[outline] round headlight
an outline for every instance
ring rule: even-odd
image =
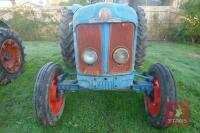
[[[123,64],[127,62],[129,58],[129,55],[128,50],[127,50],[124,48],[119,48],[115,50],[113,54],[113,58],[115,62],[119,64]]]
[[[98,57],[97,53],[93,50],[85,50],[82,55],[82,58],[85,63],[89,65],[91,65],[97,62]]]

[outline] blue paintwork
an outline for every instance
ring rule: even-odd
[[[68,73],[64,73],[64,74],[59,76],[58,81],[59,79],[58,91],[61,96],[65,91],[70,91],[74,92],[80,89],[87,88],[87,89],[96,90],[116,90],[133,89],[138,92],[139,92],[144,90],[148,96],[149,95],[152,93],[153,89],[153,83],[152,85],[153,77],[151,76],[145,76],[142,74],[135,71],[134,72],[130,74],[118,75],[112,76],[112,75],[93,77],[95,76],[87,76],[87,80],[84,75],[78,75],[78,79],[74,80],[65,80],[66,78],[70,76],[70,74]],[[137,81],[133,80],[136,77],[142,78],[142,80]]]
[[[108,70],[108,66],[109,60],[108,62],[109,58],[109,43],[110,33],[109,35],[110,31],[110,25],[105,23],[105,24],[102,25],[102,62],[103,74],[107,74]]]
[[[133,66],[132,71],[128,73],[121,73],[113,75],[109,74],[108,75],[109,52],[108,54],[109,48],[109,44],[110,24],[111,22],[106,20],[102,22],[90,21],[93,19],[98,20],[99,18],[99,11],[103,8],[108,8],[111,12],[111,19],[114,20],[118,20],[115,22],[126,22],[133,23],[136,27],[134,32],[135,38],[133,35],[134,41],[134,47],[133,51],[137,50],[136,49],[136,40],[137,32],[138,20],[137,15],[134,9],[130,7],[126,4],[108,3],[98,3],[91,5],[86,6],[82,6],[77,4],[72,5],[72,10],[74,14],[73,19],[74,42],[75,54],[75,59],[77,71],[77,76],[78,86],[84,88],[92,89],[97,90],[106,90],[125,89],[125,88],[134,86],[133,81],[135,77],[138,73],[134,70],[134,63]],[[100,23],[102,24],[101,28],[102,34],[102,67],[103,71],[102,75],[97,76],[89,75],[84,75],[84,74],[80,72],[79,68],[78,59],[78,52],[76,28],[78,25],[85,24],[90,24],[92,23]],[[134,51],[133,57],[133,63],[135,60],[135,52]],[[141,88],[135,87],[140,89],[137,90],[141,90],[142,86]]]
[[[77,39],[77,35],[75,31],[73,32],[74,42],[74,47],[75,51],[74,49],[75,57],[75,61],[77,73],[80,73],[78,67],[79,69],[78,57],[79,55],[78,50]]]
[[[61,80],[63,81],[59,83],[58,89],[59,91],[59,95],[65,94],[64,93],[65,91],[69,91],[73,92],[77,91],[79,87],[78,82],[77,80]]]
[[[152,82],[149,82],[145,80],[144,82],[144,80],[139,80],[141,81],[138,81],[136,85],[135,83],[133,87],[136,92],[141,92],[139,91],[145,90],[146,92],[146,94],[150,95],[153,90],[153,86]]]
[[[79,6],[78,10],[73,11],[74,15],[73,20],[73,26],[74,30],[79,24],[86,24],[91,23],[90,20],[99,17],[99,11],[103,8],[109,8],[112,13],[112,18],[119,19],[123,22],[131,22],[135,24],[136,25],[138,24],[138,20],[137,15],[134,9],[130,7],[126,4],[108,3],[104,3],[98,3],[91,5],[81,7]],[[77,9],[77,4],[73,5],[72,4],[72,9]]]
[[[81,4],[73,4],[72,9],[71,9],[73,13],[74,13],[83,6],[79,5]]]
[[[110,90],[123,89],[127,89],[125,88],[133,86],[134,72],[129,74],[112,75],[107,75],[95,76],[77,75],[77,79],[79,83],[79,87],[80,86],[84,88],[92,89],[97,90]]]
[[[115,3],[120,3],[122,1],[118,0],[114,0]]]

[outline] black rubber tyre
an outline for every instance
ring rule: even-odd
[[[138,26],[137,41],[136,56],[135,67],[137,68],[142,66],[144,62],[144,58],[146,54],[147,42],[147,21],[145,17],[145,13],[143,9],[137,6],[137,3],[139,3],[135,0],[129,0],[129,6],[135,9],[138,17]]]
[[[153,91],[150,96],[145,93],[145,107],[148,119],[152,124],[155,127],[167,127],[170,125],[166,125],[166,114],[170,112],[169,111],[174,114],[175,114],[176,110],[176,105],[173,105],[173,108],[169,110],[166,105],[168,104],[175,103],[176,103],[176,87],[175,80],[170,70],[167,66],[160,64],[155,64],[149,69],[148,74],[153,76],[154,77],[153,86]],[[155,100],[157,96],[158,99],[158,93],[159,95],[159,103]],[[155,109],[157,108],[158,110],[152,110],[152,108],[150,107],[152,107]],[[155,92],[156,88],[158,90],[156,94]],[[147,100],[150,99],[149,101]],[[151,104],[153,105],[148,105]]]
[[[63,59],[64,62],[67,67],[75,67],[75,59],[74,48],[73,29],[72,23],[73,17],[73,12],[70,10],[67,10],[63,11],[63,12],[60,24],[60,42],[61,52]]]
[[[11,81],[15,79],[20,76],[23,71],[25,61],[24,60],[25,56],[24,58],[24,47],[22,46],[22,42],[21,40],[15,32],[8,28],[0,28],[0,57],[1,55],[0,60],[0,83],[1,85],[6,84]],[[12,73],[7,70],[3,64],[3,61],[5,64],[5,60],[4,57],[1,56],[3,52],[3,48],[2,48],[6,41],[9,41],[7,40],[12,40],[14,43],[18,48],[18,52],[20,56],[20,62],[18,68],[18,69],[13,72]]]
[[[56,85],[56,102],[62,97],[57,95],[57,80],[55,83],[54,80],[55,75],[56,77],[64,73],[63,70],[60,65],[50,62],[42,67],[38,74],[35,85],[34,92],[34,106],[36,114],[36,116],[40,123],[41,123],[45,126],[54,126],[59,120],[64,110],[65,100],[65,96],[63,93],[62,98],[62,103],[59,105],[61,105],[58,109],[56,113],[52,110],[51,103],[51,93],[52,85]]]
[[[144,58],[146,54],[147,42],[147,21],[145,17],[145,13],[143,9],[139,7],[137,8],[138,22],[138,26],[137,41],[136,57],[136,59],[135,66],[138,67],[142,66],[144,62]]]
[[[128,0],[128,2],[129,6],[135,9],[137,9],[140,2],[140,0]]]

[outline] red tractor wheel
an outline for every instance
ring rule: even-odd
[[[176,87],[175,80],[169,68],[164,65],[160,64],[155,64],[150,68],[148,73],[153,76],[153,90],[150,95],[146,93],[145,96],[145,106],[149,121],[151,122],[153,126],[158,127],[167,127],[167,125],[165,125],[166,120],[166,116],[167,112],[165,111],[171,111],[174,115],[175,113],[175,108],[174,108],[171,110],[167,109],[167,103],[175,103],[176,101]]]
[[[43,125],[48,126],[53,126],[57,123],[61,116],[64,110],[65,98],[64,93],[63,95],[59,95],[58,92],[58,76],[64,73],[60,65],[53,63],[49,63],[43,66],[38,74],[35,85],[34,94],[34,104],[37,118]]]
[[[22,72],[23,71],[24,59],[24,51],[22,46],[22,42],[16,34],[16,33],[12,31],[9,29],[0,28],[0,84],[5,84],[10,81],[17,78]]]

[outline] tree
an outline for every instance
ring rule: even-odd
[[[182,14],[184,15],[184,20],[182,24],[183,29],[185,33],[191,37],[192,43],[195,43],[200,42],[200,13],[200,1],[198,0],[190,0],[188,1],[181,6],[181,10],[182,8],[183,10]]]

